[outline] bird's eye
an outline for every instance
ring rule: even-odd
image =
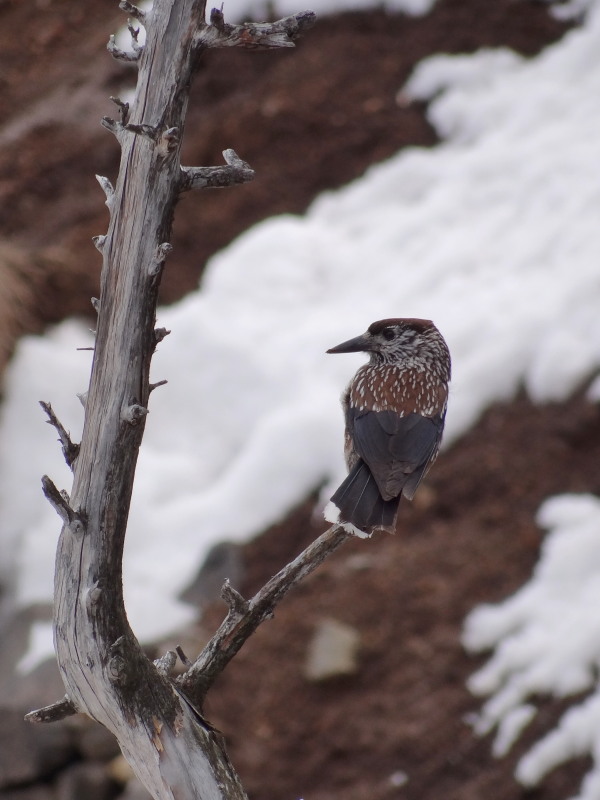
[[[389,327],[383,329],[382,334],[385,339],[389,341],[391,341],[395,336],[395,332],[393,328]]]

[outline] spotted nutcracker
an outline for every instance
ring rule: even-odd
[[[402,495],[411,501],[418,486],[437,456],[442,436],[447,405],[451,365],[449,350],[441,334],[430,320],[393,318],[374,322],[364,334],[330,349],[328,353],[368,352],[370,357],[369,363],[360,367],[342,397],[345,420],[345,456],[349,474],[333,495],[324,512],[328,521],[337,523],[358,536],[370,535],[379,528],[394,533],[399,504]]]

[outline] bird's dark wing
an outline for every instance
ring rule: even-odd
[[[370,469],[384,500],[389,500],[402,494],[411,500],[417,487],[437,453],[443,431],[444,413],[429,418],[413,413],[401,416],[392,411],[361,411],[349,408],[348,420],[356,451]]]

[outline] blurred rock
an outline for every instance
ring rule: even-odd
[[[305,677],[310,681],[317,682],[340,676],[354,674],[358,667],[357,657],[360,644],[360,634],[355,628],[334,619],[324,619],[318,625],[309,646],[304,671]]]
[[[103,726],[87,717],[82,715],[76,715],[66,721],[74,734],[75,746],[82,757],[91,761],[109,761],[120,755],[120,749],[115,736]]]
[[[203,607],[219,599],[224,581],[228,579],[232,586],[239,590],[243,572],[239,545],[226,541],[218,543],[211,548],[206,557],[194,580],[180,595],[182,600],[198,607]]]
[[[28,649],[31,626],[38,622],[50,623],[52,612],[49,605],[37,604],[30,607],[9,612],[5,610],[0,629],[2,644],[0,651],[0,708],[8,708],[26,712],[52,703],[64,696],[65,690],[54,658],[48,659],[29,672],[17,672],[17,665]]]
[[[134,778],[134,774],[132,768],[122,754],[120,754],[110,761],[107,765],[107,770],[112,780],[121,785],[125,785]]]
[[[62,771],[55,782],[55,794],[56,800],[111,800],[117,795],[117,789],[104,766],[96,762],[79,762]]]
[[[38,318],[40,309],[37,305],[37,298],[45,296],[44,288],[53,282],[50,275],[59,276],[66,270],[66,261],[62,258],[68,254],[59,250],[44,252],[23,247],[0,238],[0,284],[2,288],[0,292],[0,374],[4,369],[19,336],[30,331],[40,332],[42,327]]]
[[[0,800],[57,800],[54,791],[49,787],[40,785],[17,789],[9,789],[5,791],[0,791]]]
[[[29,783],[45,777],[70,761],[75,753],[71,732],[63,721],[46,725],[34,725],[23,720],[23,712],[10,709],[0,709],[0,788]]]
[[[134,777],[129,781],[125,790],[119,797],[119,800],[151,800],[151,796],[140,781]]]

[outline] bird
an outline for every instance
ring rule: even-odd
[[[390,318],[373,322],[365,333],[327,350],[330,354],[361,352],[369,353],[369,362],[359,368],[342,395],[342,403],[345,420],[344,451],[348,475],[332,496],[324,511],[325,518],[357,536],[368,537],[378,530],[395,533],[400,497],[412,500],[418,487],[437,457],[442,437],[448,401],[448,386],[451,376],[451,356],[444,338],[431,320],[412,318]]]

